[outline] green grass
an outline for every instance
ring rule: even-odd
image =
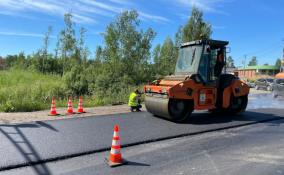
[[[47,75],[35,72],[24,70],[11,69],[6,71],[0,71],[0,112],[26,112],[42,110],[50,108],[52,95],[56,97],[56,107],[67,107],[68,97],[71,94],[67,94],[66,86],[64,84],[62,77],[55,75]],[[106,92],[103,92],[103,97],[88,96],[84,96],[84,107],[88,107],[99,106],[110,104],[119,104],[127,102],[130,91],[135,88],[129,88],[118,94],[114,94],[110,91]],[[74,96],[73,107],[77,107],[78,99]]]
[[[50,99],[53,95],[62,98],[67,95],[64,92],[64,85],[62,82],[61,77],[53,75],[44,75],[39,73],[21,70],[10,70],[8,71],[0,71],[0,111],[8,112],[31,111],[46,109],[50,106]]]

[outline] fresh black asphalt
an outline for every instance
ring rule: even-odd
[[[88,153],[92,153],[106,150],[110,148],[111,144],[114,124],[120,124],[121,145],[125,146],[134,145],[139,143],[148,142],[170,138],[226,128],[243,125],[270,120],[277,120],[284,116],[284,109],[263,109],[248,111],[242,115],[238,116],[221,116],[211,115],[205,112],[198,113],[194,113],[190,120],[184,124],[180,124],[157,118],[146,112],[121,114],[105,116],[98,116],[92,117],[50,121],[19,124],[0,124],[0,168],[1,170],[23,166],[32,163],[61,159]]]
[[[132,146],[122,149],[122,156],[129,162],[125,165],[114,168],[110,168],[104,160],[109,155],[109,151],[92,154],[34,165],[0,172],[1,175],[47,175],[51,174],[78,175],[106,175],[110,174],[121,175],[149,175],[153,174],[158,175],[186,175],[191,174],[202,175],[237,175],[246,174],[253,175],[284,174],[284,151],[283,147],[284,143],[284,119],[280,120],[276,120],[230,129],[205,133],[197,135],[182,137]]]

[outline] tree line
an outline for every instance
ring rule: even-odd
[[[75,31],[75,25],[72,14],[68,13],[64,15],[64,28],[58,33],[56,47],[53,53],[48,52],[51,38],[53,31],[51,25],[45,34],[42,47],[32,54],[26,55],[22,52],[16,55],[7,55],[4,59],[0,59],[2,67],[6,69],[12,68],[23,69],[40,72],[46,74],[55,74],[60,75],[67,86],[70,94],[79,95],[85,94],[88,95],[95,95],[99,97],[103,97],[107,95],[113,97],[125,94],[133,87],[137,87],[155,79],[159,76],[164,76],[173,73],[178,53],[178,46],[183,42],[201,39],[207,39],[211,37],[212,32],[211,25],[203,20],[203,12],[193,7],[191,15],[185,25],[179,27],[173,39],[168,36],[163,42],[153,47],[152,43],[157,33],[152,28],[142,29],[138,12],[134,10],[121,12],[112,22],[108,24],[102,36],[105,44],[97,46],[94,57],[90,58],[90,51],[85,42],[86,29],[82,27],[79,31]]]
[[[258,65],[258,61],[256,56],[252,56],[248,64],[248,66],[257,66]],[[280,58],[276,59],[276,60],[274,65],[280,69],[281,65],[281,59]],[[267,63],[263,64],[266,65],[270,65]]]

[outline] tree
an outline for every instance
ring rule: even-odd
[[[20,52],[17,58],[17,61],[16,65],[20,68],[26,68],[27,65],[25,64],[26,62],[26,57],[24,52],[22,52],[24,51]]]
[[[183,28],[182,35],[182,40],[183,42],[187,42],[196,40],[205,39],[209,39],[212,33],[211,26],[211,25],[203,20],[203,13],[198,8],[194,7],[192,9],[191,17],[190,17],[188,22],[187,23]]]
[[[227,65],[227,67],[235,68],[234,61],[232,57],[230,56],[229,55],[226,61]]]
[[[78,45],[79,49],[79,52],[80,58],[78,59],[83,60],[84,63],[88,62],[87,61],[88,53],[88,49],[85,45],[85,34],[87,31],[85,28],[81,27],[80,30],[79,47]]]
[[[5,59],[6,64],[8,68],[15,66],[17,61],[18,55],[7,55]]]
[[[96,54],[95,57],[95,61],[100,62],[104,61],[103,60],[102,56],[103,58],[103,50],[101,46],[97,46],[95,54]]]
[[[64,58],[69,58],[74,54],[76,43],[75,35],[74,24],[72,20],[72,16],[73,17],[71,13],[66,13],[64,16],[65,29],[61,31],[61,36],[62,50],[62,54]]]
[[[59,53],[61,49],[60,46],[61,42],[60,44],[60,36],[58,36],[57,39],[56,46],[54,50],[55,51],[55,55],[54,55],[56,59],[59,58],[59,54],[61,53]]]
[[[257,58],[254,56],[253,56],[250,61],[248,65],[249,66],[256,66],[257,64]]]
[[[178,55],[178,49],[182,43],[191,41],[195,40],[206,39],[210,39],[211,33],[212,35],[211,25],[203,20],[203,14],[200,10],[195,7],[193,7],[191,15],[188,21],[184,26],[180,26],[177,31],[175,35],[175,41],[173,42],[171,38],[167,37],[164,42],[161,48],[160,49],[160,54],[159,58],[157,55],[159,50],[158,46],[153,50],[154,63],[159,67],[155,66],[156,72],[155,70],[155,72],[161,75],[167,75],[173,73],[174,73],[175,66]],[[233,61],[232,59],[232,66],[234,66]]]
[[[50,36],[52,32],[52,26],[50,26],[49,25],[48,30],[45,34],[45,36],[43,42],[43,46],[41,50],[41,57],[40,57],[42,65],[41,64],[41,69],[40,69],[44,74],[45,70],[45,60],[47,60],[48,56],[48,49],[50,41]]]
[[[155,73],[158,74],[159,74],[160,70],[161,58],[160,56],[161,52],[161,45],[159,44],[154,48],[153,53],[153,57],[154,65]]]
[[[69,59],[73,57],[76,53],[76,42],[74,26],[75,25],[73,21],[72,22],[72,17],[73,17],[71,13],[66,13],[64,16],[64,22],[65,26],[63,30],[60,32],[58,44],[59,47],[61,52],[61,56],[63,64],[63,71],[62,69],[63,75],[66,70],[67,69],[71,69],[70,67],[68,68],[70,61],[66,62],[68,61],[65,59]],[[65,63],[67,62],[68,64]]]
[[[176,60],[175,55],[175,49],[174,44],[171,38],[169,37],[167,37],[164,42],[161,48],[160,55],[160,75],[166,75],[173,74],[174,72]]]
[[[281,59],[278,58],[276,61],[275,66],[279,68],[281,67],[282,63],[281,64]]]
[[[114,77],[120,78],[126,75],[132,83],[141,83],[147,79],[147,74],[148,64],[150,53],[151,43],[156,34],[150,27],[145,32],[141,29],[137,29],[140,27],[140,22],[137,11],[133,10],[131,11],[126,11],[122,13],[112,22],[107,26],[106,31],[103,35],[104,37],[105,46],[103,51],[106,64],[106,68],[105,70],[109,73],[111,77],[116,78]]]
[[[182,44],[183,40],[183,26],[179,26],[178,30],[175,35],[175,46],[178,47]]]

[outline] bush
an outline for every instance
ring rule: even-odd
[[[88,84],[83,67],[79,65],[74,65],[70,72],[65,73],[63,79],[64,77],[64,82],[65,86],[68,91],[66,92],[69,94],[78,95],[87,94],[88,92]]]
[[[137,86],[131,84],[132,80],[126,75],[125,75],[121,77],[115,77],[110,74],[100,74],[97,78],[95,83],[94,92],[94,96],[99,99],[96,100],[96,104],[103,104],[103,105],[107,104],[111,104],[113,105],[127,103],[130,92],[134,90]]]
[[[115,77],[109,73],[103,73],[96,76],[96,71],[91,71],[95,69],[87,69],[85,70],[81,67],[75,66],[71,71],[65,74],[63,78],[57,75],[45,74],[32,71],[14,69],[0,72],[0,111],[9,112],[25,112],[41,110],[50,108],[52,95],[56,97],[56,107],[66,107],[68,96],[72,96],[74,100],[73,102],[76,106],[79,95],[84,95],[84,107],[89,107],[105,105],[113,105],[127,103],[130,92],[136,89],[138,86],[133,85],[133,81],[129,76],[125,75],[121,77]]]

